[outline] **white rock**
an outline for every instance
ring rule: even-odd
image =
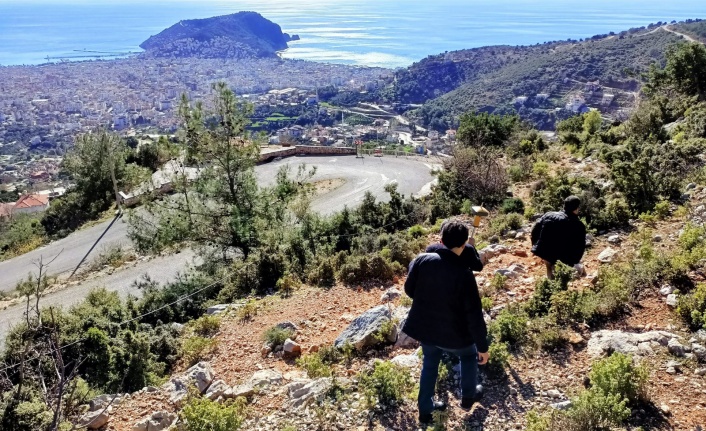
[[[391,362],[406,368],[415,368],[419,366],[421,362],[419,358],[416,354],[412,354],[408,355],[399,355],[390,360]]]
[[[601,330],[593,333],[588,342],[587,349],[589,356],[594,357],[600,357],[615,352],[638,356],[647,356],[654,353],[652,345],[661,345],[666,347],[671,339],[678,338],[676,335],[665,331],[652,331],[644,333],[630,333],[617,330]]]
[[[682,357],[686,354],[685,348],[678,340],[677,338],[673,338],[669,340],[668,345],[668,349],[671,354],[678,357]]]
[[[95,430],[100,428],[107,424],[110,417],[109,412],[110,412],[110,408],[108,409],[103,409],[86,413],[79,419],[78,424],[79,426],[88,428],[90,430]]]
[[[214,305],[208,308],[206,312],[207,315],[215,315],[223,313],[227,311],[231,306],[231,304],[217,304],[219,305]]]
[[[674,289],[671,285],[665,284],[660,288],[660,293],[662,296],[666,296],[672,294],[674,290]]]
[[[215,400],[220,397],[229,398],[232,394],[232,388],[228,385],[222,380],[217,380],[212,383],[204,395],[207,398],[211,400]]]
[[[604,249],[598,256],[598,260],[602,263],[608,263],[612,262],[614,258],[617,253],[617,251],[609,247],[609,248]]]
[[[547,391],[547,396],[557,399],[562,398],[562,396],[561,392],[555,389],[553,389]]]
[[[571,407],[572,403],[571,401],[563,401],[561,402],[556,403],[549,405],[553,408],[559,410],[565,410]]]
[[[698,361],[702,362],[706,362],[706,346],[705,348],[702,344],[696,343],[692,343],[691,348],[692,351],[698,360]]]
[[[676,294],[669,294],[668,296],[667,294],[666,303],[671,307],[676,307],[677,303],[678,303],[678,299]]]
[[[401,296],[401,292],[397,289],[393,287],[384,292],[381,297],[381,303],[385,303],[393,301]]]
[[[338,348],[342,347],[347,343],[352,344],[357,350],[361,350],[368,346],[377,344],[378,340],[374,337],[386,322],[388,322],[393,318],[389,308],[385,305],[381,305],[368,310],[353,320],[349,325],[339,336],[335,341],[334,345]],[[397,333],[389,333],[389,342],[395,342],[397,337]]]
[[[316,401],[320,401],[325,395],[332,385],[332,380],[329,378],[318,378],[318,379],[296,382],[290,384],[286,386],[290,399],[290,405],[292,409],[300,409]]]
[[[301,346],[289,338],[285,340],[283,347],[283,351],[286,356],[291,357],[296,357],[300,355],[301,353]]]
[[[621,242],[620,236],[616,234],[612,235],[610,235],[607,240],[609,243],[613,244],[617,244]]]

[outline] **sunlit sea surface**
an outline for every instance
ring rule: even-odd
[[[308,0],[178,1],[174,2],[125,0],[120,2],[75,0],[0,0],[0,65],[39,64],[60,59],[81,60],[96,55],[108,56],[140,51],[139,43],[182,19],[204,18],[251,9],[279,24],[285,32],[300,35],[302,41],[290,43],[290,49],[282,54],[286,58],[369,66],[404,67],[429,55],[453,50],[490,45],[524,45],[571,38],[576,39],[643,26],[654,22],[706,17],[706,0],[661,1],[645,0],[542,1],[498,0],[465,1],[371,0],[346,1]]]

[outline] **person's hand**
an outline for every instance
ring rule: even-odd
[[[475,247],[476,242],[474,237],[469,237],[468,241],[467,243],[472,246]]]
[[[482,353],[479,352],[478,355],[478,363],[479,365],[483,365],[487,363],[489,359],[489,354],[488,352]]]

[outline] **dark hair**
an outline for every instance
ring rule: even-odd
[[[459,221],[451,220],[443,223],[441,231],[441,239],[444,246],[450,249],[465,245],[466,241],[468,240],[469,230],[465,224]]]
[[[581,202],[579,197],[573,195],[568,197],[564,200],[564,211],[568,213],[572,213],[573,212],[580,207]]]

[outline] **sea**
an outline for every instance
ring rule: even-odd
[[[149,37],[182,20],[204,18],[244,11],[255,11],[281,26],[284,32],[301,36],[281,56],[288,58],[362,66],[405,67],[430,55],[447,51],[491,45],[527,45],[549,41],[584,38],[613,31],[617,32],[658,22],[667,22],[706,17],[706,0],[666,0],[552,0],[548,1],[508,0],[195,0],[0,0],[0,65],[31,65],[61,61],[77,61],[98,58],[108,59],[142,51],[138,45]]]

